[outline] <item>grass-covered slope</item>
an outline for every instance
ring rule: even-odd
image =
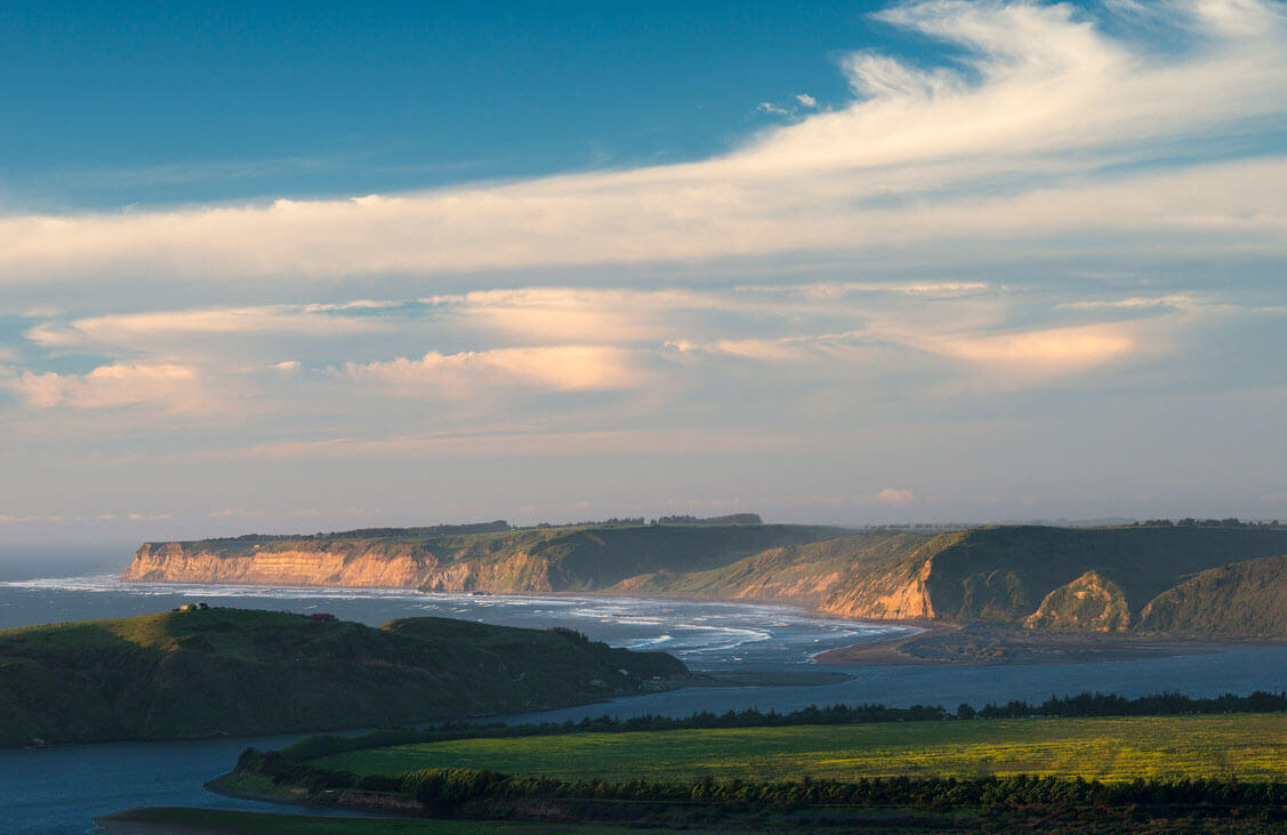
[[[1185,633],[1198,635],[1277,636],[1287,635],[1287,555],[1245,561],[1206,570],[1156,597],[1143,610],[1140,628],[1156,631]]]
[[[906,531],[869,531],[801,545],[773,549],[724,565],[698,572],[655,572],[625,580],[612,589],[621,593],[735,599],[779,600],[805,604],[832,614],[879,619],[930,619],[1022,625],[1032,629],[1117,632],[1135,628],[1219,632],[1224,628],[1208,614],[1198,615],[1196,607],[1217,605],[1214,581],[1185,586],[1188,602],[1181,608],[1159,602],[1147,624],[1140,624],[1141,611],[1155,598],[1211,567],[1287,552],[1287,528],[1165,528],[1145,527],[1082,529],[1029,526],[977,527],[934,536]],[[1266,563],[1253,572],[1225,572],[1220,582],[1242,584],[1235,598],[1262,612],[1254,625],[1224,621],[1231,629],[1250,634],[1287,634],[1287,571],[1277,574]],[[1162,612],[1177,612],[1165,620]]]
[[[885,577],[893,565],[906,558],[931,539],[930,535],[907,532],[870,531],[850,534],[817,542],[773,548],[726,565],[702,571],[685,573],[659,572],[634,577],[619,584],[613,590],[625,593],[723,599],[771,599],[819,605],[838,592],[851,590],[868,578]]]
[[[632,594],[787,601],[808,605],[830,614],[879,619],[935,619],[956,622],[1020,625],[1037,630],[1120,632],[1135,629],[1213,634],[1287,635],[1287,562],[1258,559],[1287,552],[1287,528],[1137,527],[1083,529],[1030,526],[1000,526],[968,529],[934,536],[906,531],[870,531],[807,544],[772,549],[725,565],[697,572],[656,572],[622,581],[612,590]],[[1233,562],[1234,567],[1210,571]]]
[[[1287,552],[1287,529],[1235,528],[1122,528],[1076,529],[1036,527],[996,527],[969,530],[934,555],[925,585],[936,617],[960,621],[1020,622],[1044,607],[1043,618],[1066,628],[1123,628],[1134,624],[1135,617],[1153,598],[1196,573],[1215,566]],[[1087,594],[1092,588],[1101,605],[1086,605]],[[1076,583],[1067,594],[1060,594],[1060,588]]]
[[[573,633],[520,629],[434,618],[399,619],[377,629],[350,622],[325,622],[287,613],[216,608],[109,620],[0,630],[0,745],[252,734],[374,726],[569,705],[649,690],[654,678],[684,675],[684,664],[663,653],[635,653],[588,641]]]

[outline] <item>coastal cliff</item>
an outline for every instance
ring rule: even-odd
[[[624,594],[791,602],[829,615],[874,620],[935,620],[953,623],[988,623],[1043,631],[1120,633],[1134,630],[1224,634],[1287,635],[1287,605],[1287,559],[1257,559],[1287,552],[1287,528],[1126,528],[1073,529],[1032,526],[999,526],[968,529],[937,535],[887,531],[857,533],[821,542],[770,550],[718,568],[683,574],[661,572],[630,578],[611,589]],[[1232,607],[1237,611],[1215,617],[1229,601],[1256,602],[1260,605]],[[1245,569],[1217,569],[1230,563]]]
[[[385,531],[293,537],[247,537],[189,542],[145,543],[137,551],[122,579],[138,582],[258,584],[406,588],[437,592],[483,591],[516,593],[601,590],[628,578],[652,571],[687,572],[724,564],[769,549],[834,537],[840,530],[816,526],[739,524],[731,525],[620,525],[556,527],[458,534]]]
[[[248,552],[229,555],[202,543],[156,543],[141,545],[123,576],[124,580],[182,583],[266,584],[365,587],[416,587],[439,563],[431,552],[410,545],[394,548],[364,548],[360,542],[333,544],[324,549],[292,547],[281,548],[253,548]]]
[[[261,537],[143,545],[125,575],[125,580],[412,588],[433,592],[489,591],[503,593],[604,592],[622,595],[792,603],[832,616],[882,620],[940,620],[955,623],[986,623],[1046,631],[1111,632],[1166,630],[1221,634],[1234,621],[1213,616],[1227,600],[1260,600],[1277,612],[1287,592],[1287,562],[1268,562],[1252,570],[1202,575],[1218,567],[1287,554],[1287,528],[1266,526],[1061,528],[1034,526],[990,526],[940,533],[880,529],[859,532],[793,525],[603,525],[423,535],[388,530],[364,536],[343,534],[308,537]],[[1242,632],[1287,636],[1287,618],[1274,616],[1237,626]]]

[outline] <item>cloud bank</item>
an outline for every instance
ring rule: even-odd
[[[1021,515],[1235,515],[1280,508],[1286,470],[1280,416],[1287,408],[1285,275],[1287,224],[1287,7],[1273,0],[1170,0],[1150,5],[933,0],[894,4],[878,20],[927,47],[916,60],[860,49],[838,60],[850,97],[834,102],[801,93],[778,105],[775,123],[712,159],[335,199],[290,198],[204,207],[138,207],[117,213],[0,213],[0,413],[6,437],[0,520],[117,517],[120,485],[131,484],[130,506],[237,526],[240,515],[211,508],[253,508],[256,520],[312,518],[318,508],[382,507],[388,523],[506,515],[533,502],[562,509],[595,496],[584,515],[634,515],[667,506],[731,507],[756,495],[790,518],[1016,518]],[[676,481],[698,498],[674,498]]]
[[[278,200],[270,204],[64,216],[10,215],[0,218],[0,273],[8,282],[149,272],[174,276],[292,277],[443,273],[759,256],[803,250],[869,251],[905,247],[954,248],[963,242],[1045,241],[1076,233],[1213,248],[1250,247],[1281,254],[1287,242],[1287,197],[1279,186],[1287,172],[1281,148],[1254,148],[1252,157],[1229,160],[1223,149],[1284,125],[1287,109],[1287,15],[1271,0],[1176,0],[1158,5],[1141,26],[1136,7],[1111,5],[1084,12],[1070,5],[1023,2],[934,0],[897,5],[878,15],[883,22],[958,50],[956,60],[930,68],[865,51],[843,60],[854,100],[769,130],[727,156],[691,163],[335,200]]]

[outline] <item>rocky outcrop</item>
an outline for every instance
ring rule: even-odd
[[[867,572],[847,578],[847,582],[819,608],[826,613],[840,616],[871,619],[904,619],[908,620],[933,619],[936,615],[928,584],[933,572],[933,557],[923,557],[919,551],[882,572]]]
[[[1041,629],[1107,632],[1126,631],[1131,625],[1132,615],[1127,597],[1121,587],[1099,571],[1092,569],[1064,586],[1050,592],[1042,601],[1036,612],[1024,619],[1024,626],[1030,629]]]

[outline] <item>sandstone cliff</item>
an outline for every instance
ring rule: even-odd
[[[191,542],[147,543],[140,547],[123,578],[130,581],[418,588],[430,591],[552,592],[600,590],[632,576],[659,570],[686,572],[724,564],[764,550],[833,536],[837,529],[791,525],[626,526],[578,527],[496,531],[476,534],[433,536],[385,535],[377,536],[251,537]]]
[[[229,554],[199,543],[144,544],[123,576],[125,580],[183,583],[214,583],[416,588],[439,565],[434,553],[411,546],[393,548],[369,548],[358,542],[335,544],[322,548],[306,548],[293,544],[281,548],[253,547],[245,552]]]
[[[1047,630],[1119,632],[1137,628],[1200,631],[1222,621],[1214,615],[1223,600],[1258,600],[1278,610],[1278,599],[1287,599],[1287,572],[1271,575],[1268,569],[1207,576],[1198,584],[1188,578],[1219,566],[1287,553],[1287,528],[1119,528],[1075,529],[1029,526],[982,527],[941,534],[888,530],[843,532],[836,529],[785,525],[669,526],[608,525],[497,531],[463,535],[404,535],[261,538],[143,545],[125,576],[128,580],[218,583],[252,583],[417,588],[427,591],[557,592],[570,591],[794,603],[831,615],[858,618],[998,623]],[[1261,634],[1287,632],[1286,617],[1239,627]],[[1239,585],[1236,593],[1221,591],[1231,583]]]

